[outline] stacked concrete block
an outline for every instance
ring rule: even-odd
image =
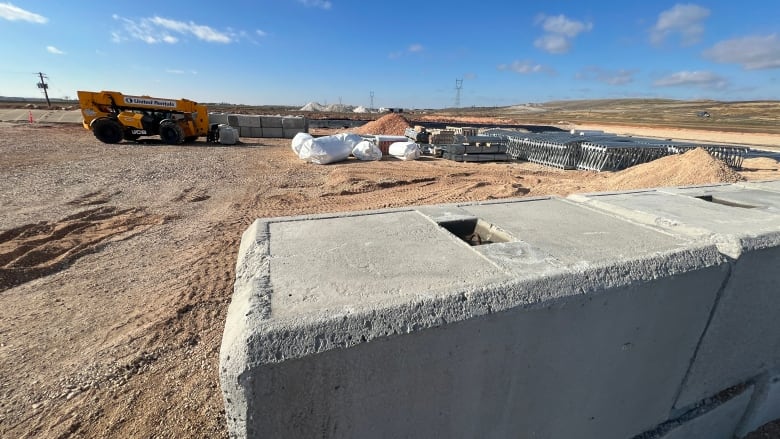
[[[227,124],[237,129],[241,137],[248,137],[259,138],[263,137],[274,138],[293,138],[297,133],[304,132],[308,132],[308,119],[301,117],[266,116],[235,114],[209,113],[209,122],[212,124]]]
[[[293,138],[296,134],[300,133],[304,133],[308,132],[307,119],[302,117],[283,117],[282,122],[283,134],[284,138]]]
[[[282,123],[283,117],[279,116],[261,116],[264,135],[269,138],[284,138],[283,121]]]

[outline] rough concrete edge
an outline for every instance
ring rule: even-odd
[[[755,388],[752,384],[745,383],[734,386],[724,390],[710,398],[704,400],[675,418],[665,422],[657,426],[653,429],[634,436],[632,439],[662,439],[678,428],[684,427],[688,422],[693,422],[706,416],[721,408],[729,408],[733,406],[739,407],[743,405],[742,414],[746,412]],[[735,422],[735,431],[739,421],[742,415]]]
[[[251,325],[258,320],[267,318],[270,312],[270,297],[266,295],[254,295],[255,291],[270,291],[270,265],[267,257],[270,253],[268,223],[257,220],[243,233],[238,253],[234,289],[225,321],[225,325],[219,355],[219,376],[225,407],[246,407],[248,401],[241,382],[244,366],[248,361],[249,356],[247,335],[251,332]],[[230,434],[245,431],[247,421],[246,414],[240,410],[226,411],[226,420]]]
[[[764,420],[760,420],[756,419],[756,411],[764,405],[769,395],[769,391],[773,384],[780,385],[780,371],[776,370],[774,371],[766,372],[757,377],[754,381],[755,391],[748,407],[736,430],[736,437],[741,438],[758,429],[768,422],[772,422],[774,419]]]
[[[442,294],[421,292],[413,298],[389,297],[379,301],[358,304],[348,309],[311,311],[288,320],[263,319],[251,325],[242,325],[253,332],[244,339],[249,344],[248,351],[262,353],[244,366],[251,368],[267,363],[274,363],[339,348],[346,348],[375,339],[418,331],[516,308],[531,309],[549,306],[571,297],[592,293],[596,291],[605,292],[633,284],[691,272],[700,269],[721,266],[725,279],[728,264],[714,246],[706,245],[672,250],[624,262],[616,266],[608,264],[574,272],[564,269],[555,274],[520,280],[515,279],[475,288],[467,288]],[[290,343],[291,326],[295,327],[296,339]],[[273,294],[268,290],[262,296]]]

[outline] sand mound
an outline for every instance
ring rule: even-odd
[[[301,107],[299,111],[321,111],[326,107],[316,102],[310,102],[305,105]]]
[[[722,161],[714,158],[704,148],[697,148],[684,154],[669,156],[647,163],[635,166],[616,173],[605,180],[605,190],[622,190],[646,188],[691,185],[714,183],[731,183],[744,180],[745,179]]]
[[[364,135],[404,135],[405,130],[411,126],[404,117],[395,113],[391,113],[351,131],[357,134]]]

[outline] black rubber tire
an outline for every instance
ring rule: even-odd
[[[91,126],[93,133],[97,139],[104,143],[111,144],[115,144],[120,142],[124,136],[123,128],[119,122],[110,118],[101,118],[94,121]]]
[[[182,129],[174,122],[170,120],[165,120],[160,123],[159,135],[163,142],[167,144],[174,145],[180,144],[184,141],[184,137]]]
[[[195,142],[198,138],[200,136],[188,136],[184,137],[184,142],[186,143],[190,143]]]

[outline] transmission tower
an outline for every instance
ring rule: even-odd
[[[370,107],[368,108],[373,109],[374,107],[374,92],[372,91],[370,91]]]
[[[455,85],[456,92],[454,105],[456,109],[460,107],[461,97],[461,93],[463,80],[461,79],[456,79],[456,87]]]
[[[37,83],[37,87],[43,90],[47,102],[47,106],[51,108],[51,106],[48,94],[48,84],[44,81],[49,78],[43,73],[39,72],[35,74],[40,77],[40,81],[41,82]]]

